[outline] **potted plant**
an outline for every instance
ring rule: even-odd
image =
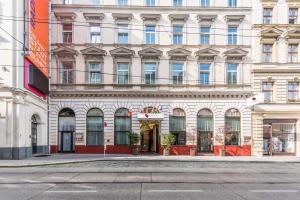
[[[166,155],[164,156],[170,155],[170,150],[174,143],[176,138],[175,137],[172,133],[167,133],[169,134],[162,135],[162,143],[163,151],[163,155]]]
[[[133,155],[138,155],[139,153],[139,149],[138,145],[140,140],[140,135],[134,132],[131,132],[129,135],[129,139],[131,151]]]

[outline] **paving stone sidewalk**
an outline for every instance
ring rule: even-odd
[[[28,159],[20,160],[0,160],[0,167],[28,167],[33,166],[52,165],[70,163],[76,163],[98,161],[152,161],[167,161],[190,162],[260,162],[264,163],[281,162],[300,163],[300,157],[283,156],[281,157],[277,156],[271,157],[248,157],[212,156],[170,156],[148,155],[141,155],[137,156],[129,155],[119,155],[87,154],[53,154],[55,155],[33,157]]]

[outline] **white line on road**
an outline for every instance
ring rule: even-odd
[[[255,193],[297,193],[300,191],[296,190],[250,190],[250,192]]]
[[[155,193],[200,193],[204,191],[200,190],[149,190],[146,192]]]
[[[50,191],[46,191],[46,193],[97,193],[97,191],[95,190],[87,190],[81,191],[75,190],[77,191],[71,190],[73,191],[69,190],[71,191],[63,190],[52,190]]]

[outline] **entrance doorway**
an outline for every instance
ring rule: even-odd
[[[296,153],[296,126],[297,120],[289,119],[291,120],[285,119],[273,119],[275,120],[270,119],[266,119],[265,121],[264,119],[263,144],[263,149],[264,155],[295,155]]]
[[[159,122],[149,121],[143,121],[145,122],[141,122],[141,151],[145,153],[159,153]]]
[[[74,136],[73,136],[75,132],[75,115],[74,111],[68,108],[66,108],[59,112],[59,133],[58,140],[59,138],[58,145],[59,149],[57,150],[60,152],[73,152],[74,150]]]
[[[35,115],[33,115],[31,119],[31,140],[32,150],[32,154],[36,154],[38,153],[37,150],[37,141],[38,125],[37,116]]]
[[[199,111],[197,117],[197,142],[198,152],[201,153],[212,153],[213,151],[213,113],[208,109],[203,109]]]
[[[62,152],[73,152],[73,132],[62,132],[61,147]]]

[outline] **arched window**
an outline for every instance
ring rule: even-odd
[[[197,117],[197,128],[198,136],[197,134],[198,151],[205,152],[212,152],[213,150],[213,113],[208,109],[203,109],[199,111]]]
[[[59,114],[59,131],[65,131],[74,132],[75,130],[75,114],[73,110],[68,108],[64,108],[66,109],[61,110]]]
[[[129,134],[131,131],[131,115],[128,109],[124,108],[119,108],[115,113],[115,145],[129,145]]]
[[[170,132],[176,136],[176,140],[174,144],[175,145],[186,145],[186,119],[184,110],[177,108],[175,109],[174,109],[172,114],[170,117]]]
[[[226,111],[225,116],[225,144],[228,145],[240,145],[240,112],[236,109],[230,109]]]
[[[96,108],[92,108],[94,109],[89,110],[87,114],[86,128],[87,130],[86,137],[87,145],[102,145],[104,144],[103,123],[103,113],[100,109]]]

